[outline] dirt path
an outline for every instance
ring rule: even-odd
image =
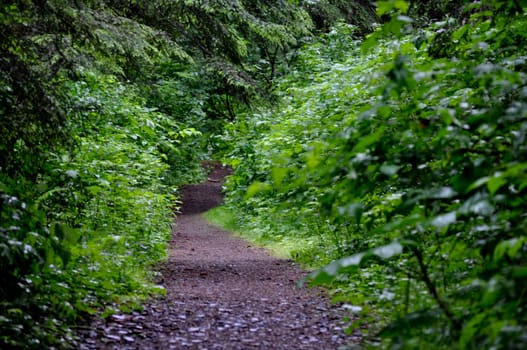
[[[168,262],[161,267],[162,283],[167,291],[166,298],[152,301],[145,306],[145,311],[124,315],[114,315],[108,319],[95,321],[91,332],[87,332],[81,349],[295,349],[349,349],[345,344],[352,344],[361,338],[357,336],[345,336],[343,329],[345,325],[341,319],[346,313],[343,308],[331,306],[313,290],[299,289],[295,283],[305,274],[290,261],[274,259],[265,251],[208,224],[200,217],[201,213],[221,203],[221,179],[225,174],[225,169],[217,168],[209,175],[209,181],[199,185],[186,186],[183,190],[183,209],[174,229]]]

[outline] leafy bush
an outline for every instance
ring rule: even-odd
[[[20,200],[31,190],[28,183],[14,185],[3,179],[0,183],[0,203],[1,215],[0,237],[2,280],[0,291],[1,298],[0,307],[0,326],[1,332],[0,343],[3,348],[41,348],[42,344],[71,344],[72,340],[71,336],[63,332],[64,323],[70,321],[75,312],[71,302],[76,292],[70,289],[69,278],[63,274],[62,265],[69,261],[68,247],[60,232],[47,226],[44,213],[35,203]],[[16,193],[12,192],[12,188],[19,189]]]
[[[319,42],[305,47],[301,53],[298,68],[279,84],[280,108],[247,117],[232,127],[227,137],[239,140],[230,156],[236,171],[229,183],[230,205],[238,205],[246,222],[258,222],[268,236],[322,237],[309,255],[321,265],[329,258],[338,259],[310,276],[312,283],[332,283],[338,299],[352,302],[366,322],[379,321],[378,334],[384,347],[409,349],[434,348],[522,348],[526,346],[525,291],[526,252],[525,211],[525,133],[527,129],[527,82],[524,41],[527,35],[524,11],[500,1],[478,7],[474,4],[468,6],[461,23],[451,19],[434,23],[410,36],[412,19],[398,15],[361,44],[353,41],[347,26],[337,27]],[[404,2],[379,2],[379,15],[408,10]],[[445,31],[449,39],[438,56],[435,45],[445,45]],[[273,224],[278,222],[287,224],[278,230]],[[387,33],[395,33],[396,37],[384,38]]]
[[[224,145],[211,136],[218,132],[226,120],[233,119],[239,110],[246,110],[266,88],[291,57],[289,53],[303,37],[310,34],[311,22],[309,16],[299,4],[287,1],[161,1],[139,2],[107,1],[48,1],[16,0],[0,3],[0,230],[0,247],[3,284],[0,288],[0,348],[58,348],[71,346],[74,341],[69,333],[72,325],[94,309],[115,301],[123,302],[157,290],[151,283],[151,266],[164,257],[178,185],[196,181],[203,175],[199,161]]]
[[[4,175],[0,183],[2,223],[1,227],[2,269],[5,273],[5,282],[0,288],[2,297],[0,325],[2,347],[16,348],[67,347],[75,343],[68,327],[84,315],[110,302],[123,302],[162,290],[152,284],[151,266],[166,257],[166,245],[171,231],[176,185],[197,179],[202,173],[193,171],[200,155],[197,148],[192,153],[189,145],[200,133],[177,122],[172,117],[145,106],[146,101],[137,94],[137,87],[119,82],[115,77],[91,71],[80,72],[77,81],[65,80],[63,91],[70,97],[70,106],[65,108],[73,135],[74,149],[61,148],[49,157],[36,182],[22,178],[14,179]]]
[[[0,288],[0,348],[58,348],[72,346],[71,326],[95,309],[116,301],[124,302],[158,290],[151,283],[151,266],[165,256],[172,212],[177,205],[177,185],[198,180],[203,174],[199,161],[229,146],[216,136],[226,122],[264,100],[276,77],[284,74],[295,55],[295,49],[311,34],[312,20],[301,3],[283,0],[267,1],[153,1],[147,2],[101,1],[15,0],[0,3],[0,178],[0,247],[3,284]]]

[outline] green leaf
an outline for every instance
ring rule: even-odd
[[[485,216],[489,216],[494,212],[495,208],[489,200],[488,195],[481,193],[477,193],[471,197],[464,202],[459,209],[458,212],[466,215],[469,214],[473,214]]]
[[[527,278],[527,266],[524,266],[520,267],[516,266],[512,268],[512,277],[515,278],[519,279],[522,278]]]
[[[409,9],[409,5],[408,1],[404,0],[395,0],[394,3],[394,7],[399,10],[403,13],[407,13],[408,9]]]
[[[456,212],[454,211],[441,215],[439,215],[435,217],[431,220],[431,224],[436,227],[438,228],[442,228],[450,225],[456,222]]]
[[[362,153],[370,146],[374,144],[381,139],[382,135],[384,134],[385,128],[386,127],[380,127],[379,129],[372,133],[366,136],[363,136],[353,148],[351,153]]]
[[[364,211],[364,205],[360,202],[355,202],[338,208],[339,215],[347,216],[350,217],[354,218],[357,224],[359,224],[361,220],[361,217]]]
[[[476,315],[466,323],[462,330],[459,342],[460,349],[468,349],[472,347],[468,346],[471,344],[473,337],[485,327],[484,321],[485,323],[487,316],[484,312]]]
[[[494,251],[493,258],[494,262],[499,262],[506,255],[512,259],[514,259],[520,250],[523,246],[523,245],[527,243],[527,237],[515,237],[498,243]]]
[[[408,11],[409,5],[407,1],[403,0],[390,0],[388,1],[377,1],[377,13],[380,17],[381,16],[390,12],[393,10],[398,10],[402,13],[406,13]]]
[[[485,176],[475,181],[467,187],[465,194],[473,190],[482,186],[483,185],[487,184],[490,179],[490,177],[489,176]]]
[[[269,184],[257,181],[254,181],[248,188],[246,192],[245,198],[249,198],[254,196],[257,194],[267,191],[271,189],[271,187]]]
[[[400,168],[400,166],[385,164],[384,164],[380,167],[380,171],[384,174],[390,177],[396,174],[397,172]]]
[[[397,241],[393,241],[392,243],[369,250],[365,252],[355,254],[332,262],[321,269],[309,274],[306,279],[313,285],[318,285],[332,282],[339,274],[352,271],[368,258],[374,256],[384,260],[386,260],[403,253],[403,245]]]
[[[378,16],[381,16],[387,13],[388,13],[394,9],[394,5],[393,0],[391,1],[377,1],[377,12]]]
[[[479,179],[472,183],[467,189],[467,193],[474,189],[478,188],[486,184],[489,191],[491,195],[494,195],[498,190],[509,182],[507,179],[510,178],[515,178],[519,177],[523,175],[527,167],[527,163],[520,163],[518,164],[511,165],[504,171],[497,172],[490,176],[486,176]]]
[[[452,37],[453,40],[458,40],[462,38],[468,30],[468,26],[462,26],[462,27],[453,32]]]
[[[288,168],[274,167],[271,172],[272,172],[272,177],[274,182],[276,186],[280,186],[282,183],[284,178],[287,176],[288,172]]]
[[[409,23],[413,23],[414,21],[413,19],[407,16],[402,15],[398,15],[400,16],[397,16],[397,20],[404,23],[409,24]]]
[[[508,183],[506,179],[504,177],[500,176],[492,176],[487,183],[487,186],[489,191],[491,195],[493,195],[503,186]]]
[[[373,32],[375,33],[370,34],[362,41],[361,46],[361,52],[364,53],[368,53],[371,49],[375,47],[379,39],[379,32]]]
[[[403,246],[400,242],[396,241],[393,242],[387,245],[376,248],[372,250],[372,254],[384,260],[391,258],[394,256],[398,255],[403,253]]]
[[[79,172],[75,170],[71,170],[71,169],[66,171],[66,175],[74,179],[78,177]]]

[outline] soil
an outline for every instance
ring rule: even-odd
[[[144,311],[113,315],[105,319],[99,318],[93,320],[89,328],[81,333],[82,343],[80,349],[305,349],[354,349],[362,339],[359,334],[346,335],[344,330],[349,324],[349,316],[345,306],[331,305],[320,291],[298,287],[297,282],[306,274],[292,261],[274,258],[265,250],[255,246],[207,223],[200,214],[221,203],[223,199],[221,193],[222,180],[229,170],[220,166],[210,165],[211,171],[207,182],[183,187],[183,207],[174,227],[168,261],[160,266],[161,276],[160,283],[167,289],[166,297],[149,301],[144,306]]]

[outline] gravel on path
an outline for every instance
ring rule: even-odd
[[[144,304],[144,311],[116,314],[105,319],[95,318],[89,328],[81,332],[82,342],[80,349],[226,349],[356,349],[360,344],[360,333],[346,335],[344,331],[349,323],[349,313],[344,306],[331,305],[318,290],[297,287],[297,283],[306,273],[291,261],[274,258],[268,252],[207,223],[199,214],[222,202],[221,187],[223,178],[229,170],[216,165],[206,181],[202,184],[185,186],[183,190],[183,207],[174,227],[168,261],[159,267],[162,276],[160,281],[167,291],[166,297],[155,299]]]

